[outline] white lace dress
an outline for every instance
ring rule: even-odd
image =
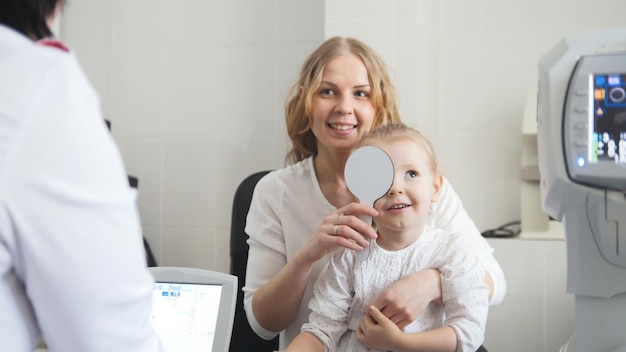
[[[387,251],[373,242],[369,258],[363,262],[356,261],[353,250],[338,251],[334,253],[327,267],[323,270],[314,286],[313,295],[309,305],[311,312],[308,323],[303,325],[302,331],[308,331],[316,335],[326,346],[326,351],[371,351],[359,343],[356,338],[356,330],[368,304],[385,288],[407,274],[416,272],[429,268],[435,268],[441,272],[443,305],[430,304],[424,313],[403,330],[408,333],[424,331],[446,325],[452,327],[457,335],[459,351],[475,351],[483,341],[488,308],[488,288],[483,282],[485,271],[477,258],[469,249],[467,236],[458,236],[444,231],[427,228],[417,241],[404,249],[396,251]]]

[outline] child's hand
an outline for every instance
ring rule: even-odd
[[[359,325],[356,336],[358,341],[368,348],[383,350],[394,350],[396,345],[402,334],[404,334],[402,330],[374,306],[370,305],[368,308],[367,312],[362,318]]]

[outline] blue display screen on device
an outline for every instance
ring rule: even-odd
[[[590,153],[588,158],[589,162],[608,161],[613,161],[617,163],[626,163],[626,74],[596,74],[590,76],[592,88],[593,101],[589,112],[593,127],[592,132],[589,151]]]
[[[623,55],[604,54],[581,56],[576,64],[568,86],[563,113],[563,148],[568,175],[572,181],[595,187],[618,190],[626,190],[626,61]]]

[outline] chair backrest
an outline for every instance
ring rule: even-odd
[[[271,340],[265,340],[259,337],[249,326],[243,306],[243,295],[242,288],[245,283],[246,270],[248,257],[248,246],[247,242],[248,236],[245,232],[246,219],[254,189],[258,181],[270,171],[262,171],[253,174],[245,178],[240,184],[235,192],[232,209],[231,224],[230,251],[231,262],[230,265],[230,273],[238,277],[238,290],[233,329],[230,347],[230,352],[247,352],[251,351],[260,352],[270,352],[278,350],[278,337]]]

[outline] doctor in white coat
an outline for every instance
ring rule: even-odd
[[[63,0],[1,0],[0,5],[0,308],[0,351],[32,352],[43,337],[50,351],[161,351],[161,343],[150,321],[152,278],[146,266],[135,194],[129,186],[122,160],[101,116],[98,97],[72,54],[55,46],[41,45],[35,41],[52,36],[48,24],[60,10]]]

